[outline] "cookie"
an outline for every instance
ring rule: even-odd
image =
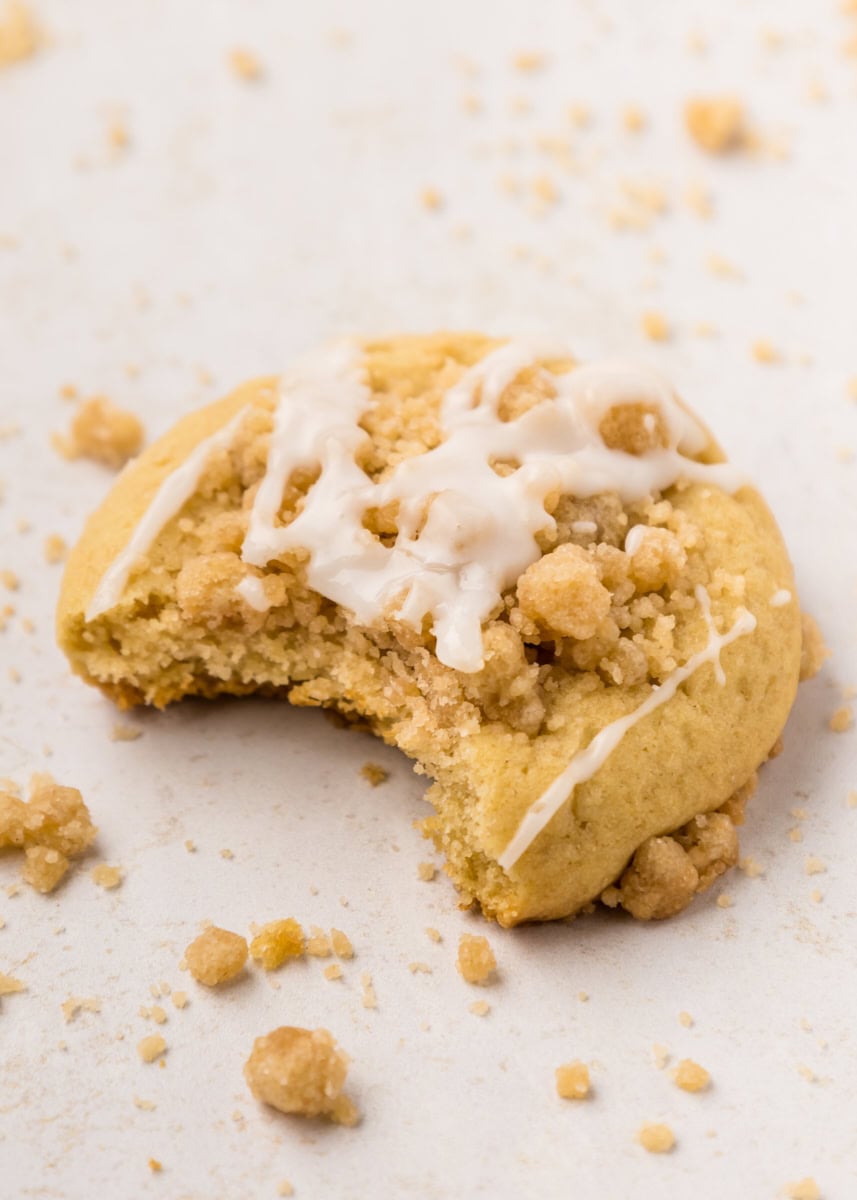
[[[185,696],[277,694],[296,704],[336,708],[403,750],[433,782],[427,794],[436,811],[424,824],[462,895],[504,925],[571,915],[600,897],[645,918],[671,915],[738,859],[735,829],[758,769],[776,744],[795,696],[801,655],[801,620],[789,558],[768,507],[660,375],[622,363],[578,364],[565,346],[463,333],[339,342],[186,418],[124,471],[68,559],[58,614],[58,638],[75,671],[122,706],[168,704]]]

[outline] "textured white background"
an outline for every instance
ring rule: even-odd
[[[288,3],[284,0],[38,0],[52,43],[35,59],[0,76],[0,409],[22,432],[0,443],[2,563],[21,574],[16,617],[0,638],[0,772],[21,780],[43,768],[82,788],[101,830],[96,858],[123,865],[125,885],[105,894],[81,866],[54,897],[0,892],[0,969],[24,978],[28,992],[3,999],[0,1025],[0,1192],[5,1197],[272,1197],[284,1177],[305,1197],[697,1197],[777,1197],[787,1181],[814,1174],[826,1200],[857,1195],[857,898],[855,892],[857,736],[825,727],[845,685],[856,684],[857,467],[839,452],[857,446],[857,412],[845,384],[857,371],[857,62],[840,51],[857,26],[832,0],[587,2],[583,0]],[[635,354],[662,366],[768,495],[791,545],[805,605],[819,617],[834,653],[821,678],[802,688],[781,757],[767,768],[742,843],[766,868],[759,880],[736,873],[677,920],[643,927],[617,915],[490,935],[502,970],[484,1021],[467,1011],[476,994],[454,972],[457,936],[481,921],[459,913],[447,882],[417,883],[423,786],[403,759],[310,713],[250,700],[134,715],[141,739],[114,744],[111,705],[70,676],[50,632],[60,570],[42,562],[44,534],[74,536],[110,481],[99,467],[58,460],[48,439],[71,415],[57,391],[67,381],[135,409],[154,437],[185,411],[332,333],[445,327],[562,331],[586,354]],[[315,1126],[262,1110],[247,1093],[240,1070],[255,1036],[281,1023],[329,1026],[352,1055],[351,1088],[366,1116],[357,1130]],[[205,993],[176,968],[204,918],[231,928],[285,915],[348,930],[359,954],[341,983],[325,982],[318,960]],[[692,92],[737,90],[765,134],[788,137],[792,157],[705,158],[682,132],[681,105]],[[165,1069],[140,1064],[134,1045],[154,1027],[136,1014],[157,980],[191,989],[190,1007],[169,1015]],[[623,179],[660,185],[670,208],[641,232],[610,229]],[[654,1041],[711,1069],[711,1092],[686,1096],[651,1062]],[[553,1068],[574,1056],[592,1062],[594,1100],[577,1106],[555,1098]],[[642,1120],[668,1120],[679,1142],[670,1157],[647,1156],[633,1140]],[[259,53],[265,79],[247,85],[227,70],[226,53],[239,44]],[[675,336],[658,347],[640,335],[641,312],[663,311]],[[100,997],[103,1009],[65,1026],[59,1004],[71,995]],[[532,181],[547,173],[561,196],[543,217],[533,215]],[[710,190],[715,217],[704,222],[681,199],[691,182]],[[132,138],[126,153],[110,154],[105,131],[113,114],[123,113]],[[391,767],[391,783],[372,791],[357,773],[368,757]],[[536,144],[542,137],[572,139],[570,172]],[[780,366],[755,364],[748,347],[765,336],[782,351]],[[725,281],[705,269],[711,251],[735,261],[744,277]],[[544,71],[521,75],[511,59],[530,48],[547,54]],[[648,128],[634,137],[620,123],[628,102],[646,111]],[[379,1010],[360,1007],[359,971],[374,975]],[[592,126],[576,133],[565,114],[573,102],[590,106]],[[789,841],[792,806],[806,809],[802,844]],[[437,213],[418,202],[429,185],[445,198]],[[0,885],[17,879],[18,862],[2,860]],[[805,875],[808,854],[826,862],[825,875]],[[812,79],[823,79],[828,100],[807,99]],[[410,975],[411,960],[430,962],[433,975]],[[712,321],[718,337],[695,336],[697,322]],[[709,44],[704,55],[687,49],[697,31]],[[479,97],[481,113],[464,112],[465,95]],[[438,947],[423,932],[431,923],[445,935]]]

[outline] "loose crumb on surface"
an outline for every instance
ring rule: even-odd
[[[323,929],[317,926],[310,926],[310,935],[306,942],[306,952],[308,956],[315,957],[325,958],[330,956],[332,952],[331,939],[327,932]]]
[[[672,1077],[677,1086],[684,1091],[694,1093],[706,1090],[710,1084],[710,1074],[706,1069],[691,1059],[682,1059],[673,1070]]]
[[[121,868],[117,866],[111,866],[107,864],[100,864],[93,868],[90,873],[93,880],[98,886],[108,890],[114,889],[122,883],[123,877],[123,873]]]
[[[289,959],[301,957],[305,953],[306,944],[302,926],[293,918],[269,922],[259,930],[250,942],[249,951],[252,958],[268,971],[276,969]]]
[[[439,930],[434,927],[426,927],[425,931],[430,940],[436,943],[440,943],[442,940],[442,936]]]
[[[670,1054],[668,1047],[659,1043],[652,1044],[652,1056],[655,1067],[659,1070],[663,1070],[669,1062]]]
[[[21,992],[26,990],[26,984],[15,977],[0,972],[0,996],[4,996]]]
[[[362,1006],[366,1009],[377,1009],[377,998],[370,972],[363,972],[360,977],[361,987],[361,1000]]]
[[[156,1104],[152,1101],[134,1096],[133,1101],[134,1106],[143,1111],[154,1111],[156,1108]]]
[[[757,363],[768,365],[776,363],[780,360],[780,355],[778,351],[768,339],[762,338],[754,341],[751,346],[751,350],[752,356]]]
[[[591,1085],[589,1069],[583,1062],[575,1060],[556,1068],[555,1075],[557,1095],[564,1099],[580,1100],[590,1097]]]
[[[630,104],[625,106],[622,113],[622,123],[623,127],[627,132],[634,133],[640,133],[646,128],[647,122],[646,114],[635,104]]]
[[[645,1122],[639,1129],[637,1133],[637,1140],[644,1149],[650,1153],[670,1153],[675,1146],[676,1140],[672,1130],[669,1125],[663,1123]]]
[[[749,855],[739,859],[738,866],[741,871],[749,878],[756,878],[764,874],[765,867],[753,857]]]
[[[61,563],[65,560],[67,553],[67,545],[64,539],[60,535],[54,534],[50,534],[45,539],[43,545],[43,554],[45,562],[49,565],[55,565]]]
[[[443,198],[440,192],[436,189],[432,187],[425,187],[419,195],[421,206],[429,211],[439,211],[443,206]]]
[[[686,1028],[692,1027],[694,1023],[694,1019],[689,1012],[682,1010],[679,1014],[678,1019],[680,1024]]]
[[[54,435],[53,444],[62,456],[70,460],[85,457],[113,469],[120,468],[141,449],[144,436],[143,426],[134,414],[120,408],[105,396],[94,396],[80,405],[74,416],[67,436]]]
[[[37,52],[39,45],[39,35],[37,27],[27,7],[18,0],[7,0],[0,10],[0,68],[6,67],[31,57]]]
[[[836,709],[831,716],[829,720],[829,728],[834,732],[844,732],[851,728],[854,722],[853,710],[850,706],[844,705]]]
[[[737,98],[730,96],[690,99],[685,106],[685,124],[690,135],[700,148],[711,154],[721,154],[739,149],[746,138],[745,118],[743,106]]]
[[[437,866],[432,862],[429,861],[419,862],[417,870],[418,878],[422,881],[429,882],[435,879],[437,872]]]
[[[145,1037],[137,1044],[137,1051],[140,1058],[144,1063],[152,1063],[165,1053],[167,1048],[166,1042],[163,1036],[159,1034],[153,1034]]]
[[[134,726],[122,723],[117,723],[112,726],[110,734],[110,740],[116,742],[127,742],[139,739],[142,735],[142,730]]]
[[[10,569],[5,568],[0,571],[0,581],[6,590],[13,591],[17,591],[20,585],[20,580],[17,574]]]
[[[360,1120],[360,1114],[353,1102],[342,1092],[348,1069],[348,1058],[337,1045],[329,1031],[323,1028],[312,1030],[284,1025],[257,1039],[244,1069],[245,1077],[252,1093],[257,1099],[283,1112],[308,1116],[325,1116],[343,1125],[354,1125]]]
[[[716,906],[722,909],[731,908],[733,905],[733,899],[729,893],[721,893],[716,900]]]
[[[648,311],[641,316],[641,325],[644,335],[651,340],[661,342],[668,340],[670,336],[670,327],[665,317],[660,312]]]
[[[546,56],[540,51],[520,51],[513,57],[512,64],[517,71],[525,73],[532,73],[543,69],[546,63]]]
[[[290,1197],[294,1195],[294,1188],[291,1182],[286,1179],[284,1179],[279,1182],[277,1189],[277,1195],[280,1197]]]
[[[148,1161],[148,1168],[154,1173],[160,1173],[163,1169],[163,1165],[160,1160],[151,1157]]]
[[[476,985],[484,985],[492,981],[497,965],[495,956],[486,937],[479,935],[465,934],[460,937],[457,961],[457,968],[466,982]]]
[[[334,981],[343,978],[343,969],[339,963],[333,963],[324,968],[323,974],[327,980]]]
[[[185,952],[185,959],[189,970],[194,979],[206,986],[212,987],[231,980],[242,972],[248,957],[248,946],[245,938],[239,934],[211,925],[189,945]]]
[[[490,1004],[486,1000],[481,1000],[470,1003],[469,1010],[471,1013],[480,1017],[484,1017],[490,1012],[491,1008]]]
[[[818,1185],[813,1177],[805,1177],[798,1181],[789,1183],[785,1185],[784,1193],[788,1200],[821,1200],[822,1195]]]
[[[330,933],[330,943],[334,954],[341,959],[351,959],[355,956],[353,946],[347,935],[342,931],[335,928],[331,928]]]
[[[809,877],[817,874],[825,873],[827,868],[823,861],[816,856],[810,856],[806,859],[805,866],[805,872]]]
[[[228,62],[233,75],[244,81],[253,82],[260,80],[263,73],[261,62],[255,53],[245,48],[237,47],[229,51]]]
[[[21,877],[42,894],[54,891],[70,868],[70,860],[83,854],[91,844],[97,833],[89,812],[78,789],[57,784],[49,774],[36,774],[31,780],[29,797],[26,804],[15,791],[0,790],[0,848],[24,849],[25,861]]]
[[[433,968],[427,963],[420,961],[413,961],[408,964],[408,970],[413,974],[429,974],[433,973]]]
[[[184,1009],[188,1003],[188,997],[186,992],[179,990],[171,992],[171,1000],[175,1008],[179,1010]]]
[[[371,762],[367,762],[360,768],[360,773],[369,783],[372,787],[376,787],[384,783],[389,777],[389,771],[381,765]]]
[[[74,1021],[80,1012],[101,1013],[101,1000],[97,997],[79,997],[73,996],[62,1002],[60,1006],[65,1022],[70,1023]]]

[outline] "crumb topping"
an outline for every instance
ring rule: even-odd
[[[328,1030],[321,1028],[314,1030],[283,1026],[257,1039],[244,1069],[246,1079],[252,1093],[257,1099],[283,1112],[313,1117],[325,1116],[338,1123],[354,1126],[359,1119],[359,1113],[353,1102],[343,1093],[348,1067],[348,1058],[340,1049]]]
[[[185,949],[185,960],[193,978],[208,987],[214,987],[231,980],[241,973],[248,959],[248,947],[245,937],[215,926],[210,926]]]
[[[13,792],[0,791],[0,848],[24,849],[25,862],[22,874],[25,881],[41,893],[49,893],[57,887],[69,870],[70,860],[83,855],[95,839],[97,829],[92,823],[88,809],[78,789],[57,784],[49,774],[33,775],[27,803]]]

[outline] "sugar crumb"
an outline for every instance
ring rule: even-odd
[[[579,1100],[588,1098],[591,1093],[591,1084],[589,1068],[582,1061],[572,1061],[555,1069],[555,1081],[557,1094],[560,1098]]]
[[[311,1117],[324,1116],[344,1125],[354,1125],[360,1120],[360,1115],[355,1105],[342,1091],[347,1076],[348,1058],[337,1045],[329,1031],[325,1029],[310,1030],[296,1027],[282,1026],[255,1040],[252,1051],[244,1069],[245,1077],[252,1093],[257,1099],[283,1112]]]
[[[360,769],[360,773],[369,783],[373,787],[377,787],[385,782],[389,777],[389,771],[381,765],[371,762],[366,762]]]
[[[244,968],[248,957],[248,946],[245,938],[238,934],[215,926],[210,926],[186,947],[185,960],[192,976],[197,982],[213,988],[238,976]]]
[[[673,1080],[680,1089],[693,1093],[699,1092],[707,1089],[710,1084],[710,1073],[699,1064],[690,1059],[684,1059],[679,1061],[672,1073]]]
[[[658,1043],[654,1043],[651,1049],[654,1066],[659,1070],[663,1070],[669,1062],[670,1057],[670,1053],[668,1049],[665,1045]]]
[[[645,1122],[639,1129],[637,1133],[637,1141],[648,1153],[668,1153],[672,1151],[676,1143],[676,1139],[670,1126],[664,1123]]]
[[[267,971],[276,969],[289,959],[298,958],[305,953],[306,943],[302,927],[293,917],[268,923],[256,931],[249,947],[251,957]]]
[[[170,997],[173,1004],[176,1009],[180,1010],[185,1008],[189,1001],[187,993],[183,991],[178,990],[172,992]]]
[[[283,1179],[278,1183],[277,1194],[280,1197],[290,1197],[294,1195],[294,1188],[291,1182],[287,1179]]]
[[[117,866],[111,866],[105,863],[94,866],[90,873],[92,879],[98,886],[106,890],[110,890],[117,887],[122,883],[123,877],[123,872],[121,868]]]
[[[457,969],[466,982],[476,985],[484,985],[492,981],[497,967],[496,958],[485,936],[465,934],[460,937],[457,961]]]

